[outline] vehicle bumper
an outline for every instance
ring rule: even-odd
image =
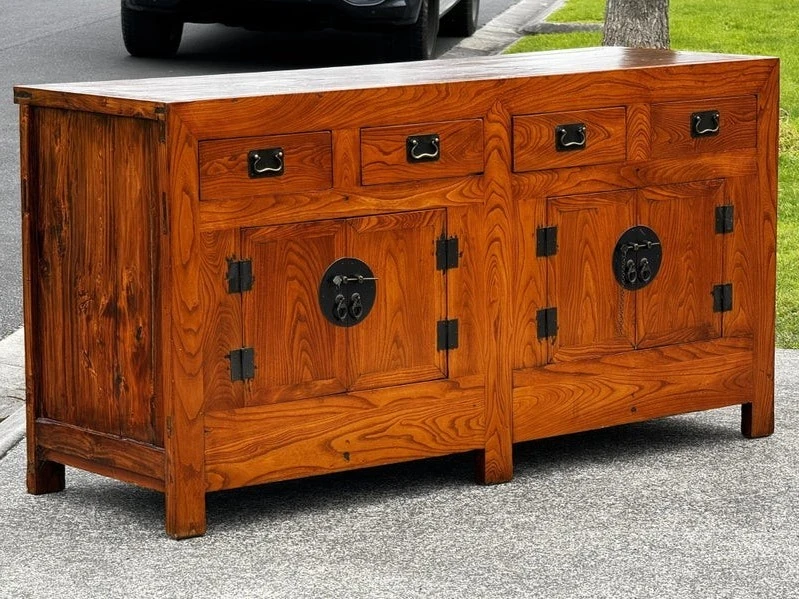
[[[295,29],[330,27],[345,29],[359,29],[386,26],[396,26],[412,24],[417,20],[423,0],[229,0],[222,2],[207,0],[122,0],[127,8],[173,14],[188,22],[216,22],[258,29]]]

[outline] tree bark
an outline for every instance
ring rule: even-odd
[[[668,9],[669,10],[668,0],[607,0],[604,31],[603,46],[619,46],[653,48],[670,48]]]

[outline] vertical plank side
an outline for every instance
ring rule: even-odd
[[[340,190],[353,189],[359,186],[361,177],[360,142],[360,129],[341,129],[333,131],[332,136],[333,158],[333,187]]]
[[[152,247],[153,241],[152,230],[157,224],[157,178],[156,149],[158,142],[157,124],[143,119],[114,118],[112,129],[111,195],[109,199],[114,211],[113,241],[116,246],[117,325],[114,376],[114,394],[118,409],[116,431],[120,436],[161,446],[164,440],[156,435],[157,403],[154,378],[156,354],[153,339],[155,322]]]
[[[73,335],[67,340],[67,359],[71,358],[74,378],[73,399],[78,408],[71,423],[92,430],[112,433],[117,431],[117,407],[114,395],[114,374],[117,301],[114,277],[116,262],[115,218],[110,186],[112,162],[111,133],[112,116],[78,112],[69,113],[71,148],[66,175],[67,200],[70,220],[66,267],[63,273],[63,304],[60,309],[63,320],[74,324]]]
[[[513,261],[513,239],[515,207],[511,183],[511,116],[501,103],[497,102],[492,106],[485,118],[486,164],[485,176],[487,183],[486,203],[483,207],[484,278],[486,294],[484,300],[488,337],[484,362],[486,366],[486,416],[485,447],[478,457],[477,475],[482,483],[497,483],[511,480],[513,473],[512,448],[512,341],[513,309],[508,300],[512,297]]]
[[[176,114],[170,111],[166,116],[169,159],[169,188],[167,200],[169,240],[164,245],[168,253],[163,258],[165,267],[168,262],[169,276],[167,281],[169,298],[163,305],[162,326],[165,334],[164,343],[170,346],[164,383],[166,428],[165,435],[166,469],[165,476],[166,530],[174,539],[203,535],[206,529],[205,499],[204,435],[202,406],[204,397],[202,344],[206,318],[198,283],[201,275],[201,238],[199,234],[198,169],[198,143]]]
[[[20,128],[20,156],[21,178],[23,295],[23,313],[25,333],[26,429],[27,457],[27,488],[29,493],[40,494],[61,491],[65,486],[65,470],[62,464],[39,459],[37,446],[36,419],[40,412],[42,387],[39,381],[43,371],[41,354],[37,351],[42,345],[40,320],[35,309],[38,302],[33,276],[34,268],[39,262],[39,253],[34,241],[36,216],[40,202],[37,162],[32,146],[37,142],[32,107],[22,103],[19,114]]]
[[[758,171],[759,185],[758,202],[760,207],[757,247],[759,251],[757,271],[761,277],[757,299],[757,317],[754,329],[754,395],[752,403],[744,404],[742,410],[742,433],[749,438],[770,435],[774,429],[774,367],[776,276],[777,163],[778,149],[779,63],[774,60],[774,67],[758,98]]]
[[[32,120],[31,160],[35,165],[35,180],[30,181],[31,207],[31,243],[36,262],[31,264],[33,285],[32,296],[37,300],[31,305],[35,327],[29,332],[36,346],[35,350],[39,369],[37,373],[37,417],[45,417],[64,422],[75,423],[78,411],[74,389],[72,357],[70,353],[69,340],[72,336],[72,321],[62,317],[70,302],[63,282],[69,277],[65,272],[70,258],[70,214],[66,171],[71,152],[69,123],[70,113],[53,109],[36,108]]]

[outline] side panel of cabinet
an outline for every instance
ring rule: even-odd
[[[35,281],[26,282],[32,289],[31,320],[25,324],[36,351],[35,362],[40,365],[37,383],[36,415],[90,430],[163,446],[163,431],[159,418],[163,408],[161,397],[154,391],[156,351],[154,324],[156,293],[152,282],[158,258],[153,249],[157,179],[156,158],[158,142],[157,126],[154,122],[63,110],[38,108],[32,112],[31,127],[33,135],[29,159],[31,212],[36,215],[31,226],[31,254],[25,257],[36,272]]]
[[[446,230],[445,209],[361,218],[348,221],[348,254],[369,264],[377,278],[377,293],[373,310],[363,321],[350,329],[349,351],[352,361],[353,389],[364,389],[432,380],[447,377],[446,351],[437,351],[437,322],[446,318],[445,274],[436,270],[436,242]]]
[[[669,186],[646,188],[640,191],[639,204],[640,222],[652,228],[661,240],[663,255],[660,271],[650,285],[638,291],[637,310],[638,347],[642,348],[712,339],[721,336],[722,312],[714,312],[713,286],[723,283],[723,235],[715,234],[715,207],[724,203],[723,181],[715,180]]]
[[[548,305],[558,308],[558,330],[551,348],[550,361],[589,358],[633,349],[635,336],[634,321],[634,299],[631,293],[619,285],[613,275],[611,258],[614,246],[623,232],[635,222],[635,191],[620,191],[605,193],[555,198],[549,200],[547,209],[549,224],[557,227],[559,241],[557,254],[549,259],[548,286]]]
[[[247,406],[344,392],[348,386],[345,329],[331,325],[321,312],[318,297],[319,282],[327,268],[334,260],[345,255],[346,237],[343,221],[320,222],[253,229],[243,231],[242,253],[252,260],[253,289],[243,294],[244,343],[255,351],[255,378],[248,382]]]

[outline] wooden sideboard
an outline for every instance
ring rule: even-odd
[[[459,452],[477,451],[477,479],[488,484],[512,479],[512,443],[740,403],[744,435],[757,438],[773,432],[773,384],[778,66],[777,59],[616,48],[612,47],[489,58],[282,72],[16,87],[14,100],[20,105],[28,425],[28,489],[37,494],[62,490],[65,464],[162,491],[166,500],[166,531],[176,539],[204,534],[205,495],[212,491]]]

